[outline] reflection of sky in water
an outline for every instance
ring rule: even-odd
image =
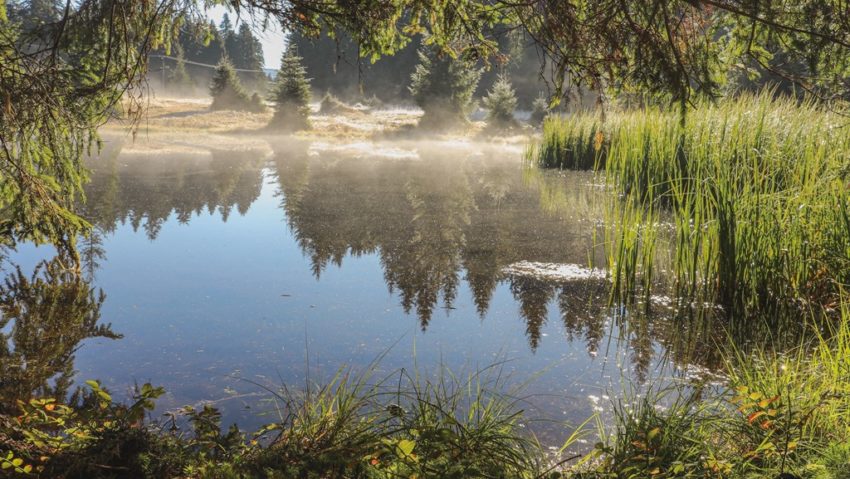
[[[605,360],[607,350],[617,350],[616,341],[596,337],[599,352],[591,354],[580,327],[568,338],[556,288],[536,295],[499,276],[482,318],[460,260],[457,293],[448,310],[440,299],[423,331],[415,306],[406,314],[397,288],[391,294],[387,285],[387,261],[378,248],[343,257],[341,268],[330,262],[316,279],[313,261],[304,251],[304,236],[315,230],[334,237],[327,240],[346,249],[347,233],[380,220],[381,205],[349,204],[347,211],[319,211],[316,225],[299,224],[300,244],[283,212],[277,174],[287,181],[305,168],[286,170],[287,156],[246,169],[251,174],[264,174],[261,191],[244,216],[233,209],[224,223],[220,212],[195,214],[184,225],[171,213],[152,241],[142,227],[135,230],[130,221],[120,222],[102,239],[106,255],[95,275],[95,284],[108,294],[101,317],[125,338],[116,341],[91,339],[77,353],[76,367],[80,379],[98,378],[117,392],[136,381],[166,386],[168,394],[160,403],[166,409],[205,400],[218,400],[227,421],[237,421],[247,429],[267,421],[244,411],[268,408],[255,402],[258,388],[230,377],[236,375],[273,386],[282,382],[296,386],[303,384],[307,367],[304,350],[309,350],[310,377],[314,382],[330,378],[342,364],[364,365],[386,351],[381,367],[387,371],[414,366],[431,371],[441,362],[454,370],[473,370],[507,358],[504,368],[520,382],[539,372],[527,391],[550,419],[580,422],[593,412],[593,397],[619,390],[620,360]],[[363,160],[328,158],[304,155],[310,181],[294,187],[302,197],[318,190],[320,203],[339,210],[338,195],[355,194],[354,198],[387,197],[401,188],[411,202],[438,203],[461,184],[469,186],[469,197],[442,205],[465,204],[461,230],[451,241],[466,247],[466,263],[488,248],[488,241],[511,243],[498,235],[520,235],[507,251],[497,254],[492,275],[498,276],[501,261],[579,261],[589,255],[574,244],[589,244],[589,224],[576,221],[588,212],[542,212],[552,208],[540,199],[553,194],[551,188],[579,188],[590,179],[547,178],[547,192],[524,177],[518,160],[476,159],[451,167],[437,159],[433,168],[418,160],[397,159],[376,166],[391,172],[385,176],[360,171],[361,177],[348,182],[346,166],[332,163]],[[137,201],[158,202],[156,173],[132,169],[132,162],[146,159],[118,157],[119,198],[136,188]],[[48,250],[24,245],[11,258],[28,272]],[[211,172],[203,160],[186,167],[185,178],[220,175],[237,167],[230,165]],[[478,225],[477,218],[502,216],[526,221],[514,229]],[[418,216],[390,218],[397,211],[387,204],[387,232],[423,219]],[[96,164],[89,204],[98,205],[104,171]],[[530,332],[527,316],[545,306],[547,310],[538,331]],[[417,186],[421,199],[411,199],[411,177],[427,175],[431,178]],[[345,227],[322,229],[321,221],[337,221],[336,215],[348,218]],[[431,240],[416,232],[410,239],[427,251]],[[381,246],[380,229],[365,234],[369,243]],[[299,215],[312,217],[311,202],[301,201]],[[428,254],[398,264],[404,265],[432,261]],[[521,307],[518,297],[524,294],[538,303]],[[600,308],[594,321],[609,330]],[[451,190],[430,187],[429,181],[450,185]],[[630,368],[632,353],[625,351],[623,362]],[[440,221],[446,211],[438,210],[435,217],[424,221]],[[315,248],[323,238],[307,238]],[[488,195],[494,201],[480,201],[480,195]],[[121,214],[132,216],[132,204]],[[404,280],[405,270],[393,273]],[[446,249],[442,237],[434,242]],[[176,188],[192,186],[187,180]],[[443,251],[451,257],[459,251]]]

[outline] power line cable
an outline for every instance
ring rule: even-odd
[[[177,58],[164,55],[153,54],[148,56],[151,58],[155,58],[166,59],[177,61],[183,61],[184,63],[204,67],[216,69],[218,65],[213,65],[182,59]],[[261,70],[243,69],[233,68],[237,72],[244,72],[255,73],[260,72],[265,73],[265,70]]]

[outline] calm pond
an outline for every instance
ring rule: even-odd
[[[226,420],[249,430],[275,418],[257,413],[273,411],[268,394],[254,382],[272,388],[327,381],[343,365],[363,368],[382,354],[381,372],[414,367],[433,373],[441,363],[455,372],[473,371],[496,363],[518,383],[527,381],[528,408],[553,421],[581,422],[620,391],[621,378],[650,377],[668,351],[682,356],[683,331],[666,321],[624,317],[607,306],[608,284],[587,267],[604,264],[600,244],[605,191],[586,173],[541,172],[523,167],[521,146],[491,146],[450,142],[341,145],[292,141],[256,141],[235,149],[213,149],[173,142],[149,146],[108,138],[102,154],[88,163],[92,171],[84,212],[96,229],[92,240],[80,240],[85,277],[106,294],[99,319],[122,338],[84,338],[74,358],[74,380],[99,379],[121,399],[135,383],[150,382],[168,389],[159,411],[212,400]],[[16,265],[29,277],[39,261],[53,257],[54,248],[19,245],[4,261],[4,275]],[[550,439],[555,443],[570,431],[554,428]],[[548,264],[548,271],[537,275],[534,262]]]

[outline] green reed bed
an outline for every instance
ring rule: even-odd
[[[612,426],[599,425],[601,441],[586,459],[581,477],[608,478],[785,478],[842,479],[850,477],[850,382],[846,379],[850,366],[850,316],[844,308],[839,328],[827,338],[816,333],[812,341],[780,354],[762,350],[747,354],[730,345],[726,350],[725,381],[714,385],[685,383],[666,386],[652,385],[641,393],[631,392],[614,405],[615,418]]]
[[[811,104],[773,98],[766,94],[723,101],[717,104],[701,103],[688,112],[683,128],[677,114],[654,109],[610,114],[604,124],[594,115],[547,118],[541,145],[528,152],[541,166],[582,169],[596,167],[604,171],[609,185],[622,195],[609,244],[622,251],[609,254],[614,281],[626,291],[639,282],[635,277],[645,270],[659,237],[671,242],[675,253],[672,265],[677,296],[692,301],[709,301],[721,305],[731,314],[747,316],[815,305],[835,308],[839,286],[850,281],[850,221],[847,174],[850,169],[850,120]],[[672,234],[659,235],[654,231],[663,223],[672,227]]]

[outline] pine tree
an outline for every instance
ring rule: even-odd
[[[514,111],[517,104],[517,99],[512,85],[507,75],[501,74],[486,97],[482,100],[488,111],[487,118],[488,126],[494,128],[503,128],[515,126]]]
[[[465,122],[472,105],[472,98],[481,75],[481,70],[475,67],[471,62],[460,59],[453,59],[447,55],[440,55],[433,49],[420,49],[419,54],[420,63],[416,67],[411,77],[411,84],[409,88],[416,102],[425,112],[419,126],[432,127],[448,127]]]
[[[233,25],[229,17],[229,13],[225,13],[223,16],[222,22],[220,23],[219,30],[221,34],[222,38],[226,38],[228,35],[233,34]]]
[[[195,56],[189,55],[189,59],[203,63],[210,64],[217,62],[225,55],[224,48],[224,40],[212,20],[205,29],[206,33],[205,38],[201,41],[194,44]]]
[[[244,90],[229,59],[225,55],[217,65],[210,89],[213,100],[211,107],[212,110],[221,110],[225,109],[238,110],[252,110],[251,105],[250,98]]]
[[[550,112],[549,102],[547,100],[543,95],[539,95],[534,101],[532,105],[532,110],[529,122],[535,126],[541,125]]]
[[[263,71],[264,63],[264,58],[262,45],[258,39],[254,36],[250,26],[244,22],[239,25],[238,33],[235,36],[235,51],[229,53],[236,68],[257,71],[243,76],[248,86],[253,90],[262,91],[266,88],[267,77]]]
[[[310,88],[310,81],[306,76],[306,68],[301,64],[302,58],[297,54],[297,50],[294,46],[290,46],[282,57],[281,66],[274,84],[270,100],[275,104],[275,113],[270,126],[288,131],[292,131],[309,128],[309,102],[311,97]]]
[[[64,9],[64,4],[60,4],[58,0],[31,0],[28,2],[23,3],[23,12],[21,28],[23,32],[30,32],[35,29],[45,25],[57,22],[61,19],[61,13]]]
[[[169,73],[168,79],[169,85],[172,88],[177,92],[182,94],[189,93],[192,88],[193,83],[186,69],[184,54],[181,46],[178,42],[176,45],[175,52],[176,63],[174,67]]]

